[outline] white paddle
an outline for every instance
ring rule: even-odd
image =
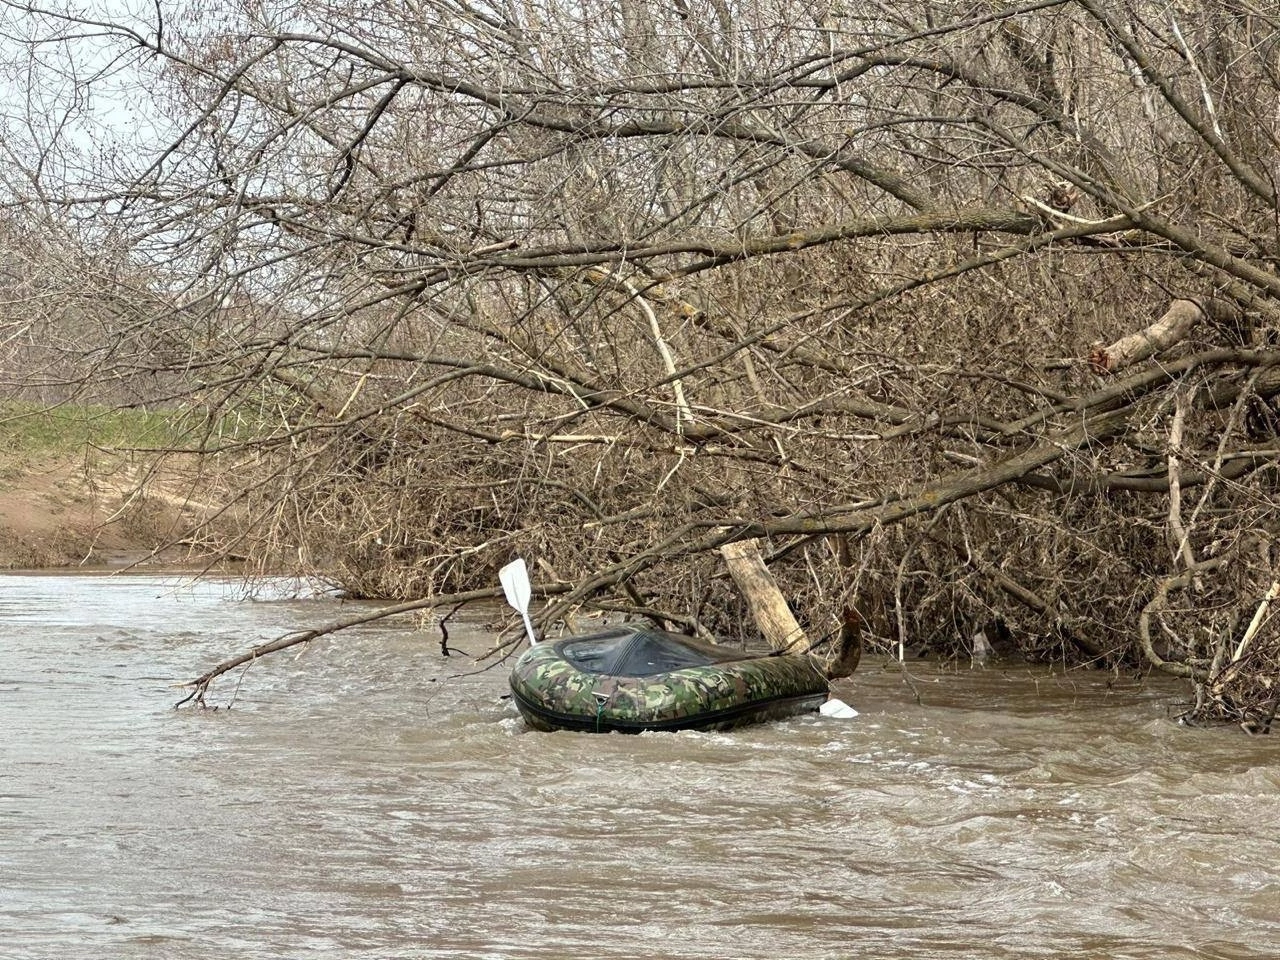
[[[851,706],[836,698],[831,698],[822,704],[819,711],[822,716],[840,719],[850,719],[858,716],[859,712]]]
[[[531,596],[531,585],[525,560],[518,558],[499,570],[500,580],[508,603],[522,615],[527,634],[531,645],[538,643],[529,615],[529,607]]]

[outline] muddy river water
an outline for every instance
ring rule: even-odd
[[[1042,667],[907,667],[869,659],[837,692],[862,712],[851,722],[810,717],[723,734],[587,735],[527,732],[507,699],[502,668],[463,677],[468,661],[441,657],[437,633],[407,621],[362,628],[256,664],[243,678],[233,710],[174,710],[175,684],[250,644],[349,613],[334,599],[245,600],[232,585],[145,577],[0,577],[0,958],[947,958],[1274,958],[1280,955],[1280,781],[1272,739],[1179,727],[1167,718],[1185,693],[1178,685]],[[451,630],[454,645],[478,652],[493,641],[483,611]],[[237,683],[235,674],[216,685],[211,700],[226,703]]]

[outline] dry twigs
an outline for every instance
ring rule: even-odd
[[[1275,189],[1266,173],[1280,163],[1273,42],[1252,16],[1217,5],[1168,17],[1144,1],[1047,0],[980,12],[898,3],[817,11],[798,0],[755,0],[743,7],[538,1],[497,18],[439,6],[351,11],[321,0],[309,16],[342,32],[275,23],[260,6],[215,3],[163,34],[107,21],[66,40],[74,15],[13,8],[26,33],[89,45],[81,61],[130,64],[181,130],[151,150],[119,151],[117,168],[73,163],[67,138],[11,145],[11,314],[0,343],[24,392],[180,409],[193,425],[186,451],[237,461],[234,503],[253,568],[326,576],[357,596],[391,598],[414,610],[492,592],[497,570],[516,553],[543,561],[551,576],[543,621],[567,623],[592,605],[745,640],[755,639],[717,551],[757,537],[802,629],[827,634],[857,607],[870,645],[911,642],[943,655],[967,655],[967,638],[995,623],[1028,656],[1162,669],[1200,683],[1202,717],[1258,713],[1278,669],[1267,615],[1244,645],[1238,633],[1274,580],[1280,428]],[[193,682],[196,703],[218,673],[331,631],[324,627],[265,644]],[[79,75],[31,63],[34,85]]]

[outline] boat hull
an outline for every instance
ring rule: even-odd
[[[806,656],[751,657],[658,631],[617,632],[536,645],[519,657],[510,677],[513,698],[527,724],[534,729],[637,733],[646,731],[721,730],[817,710],[828,697],[827,681]],[[679,659],[706,661],[659,669],[634,664],[617,668],[617,656],[585,665],[574,656],[575,644],[601,644],[600,636],[636,646],[638,636],[644,642],[678,646]],[[661,647],[653,659],[664,662]]]

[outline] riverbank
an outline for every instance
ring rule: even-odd
[[[74,458],[38,454],[9,456],[0,466],[0,569],[79,569],[203,565],[215,558],[219,544],[193,532],[212,511],[211,506],[196,499],[199,477],[193,472],[171,464],[160,475],[125,456]]]

